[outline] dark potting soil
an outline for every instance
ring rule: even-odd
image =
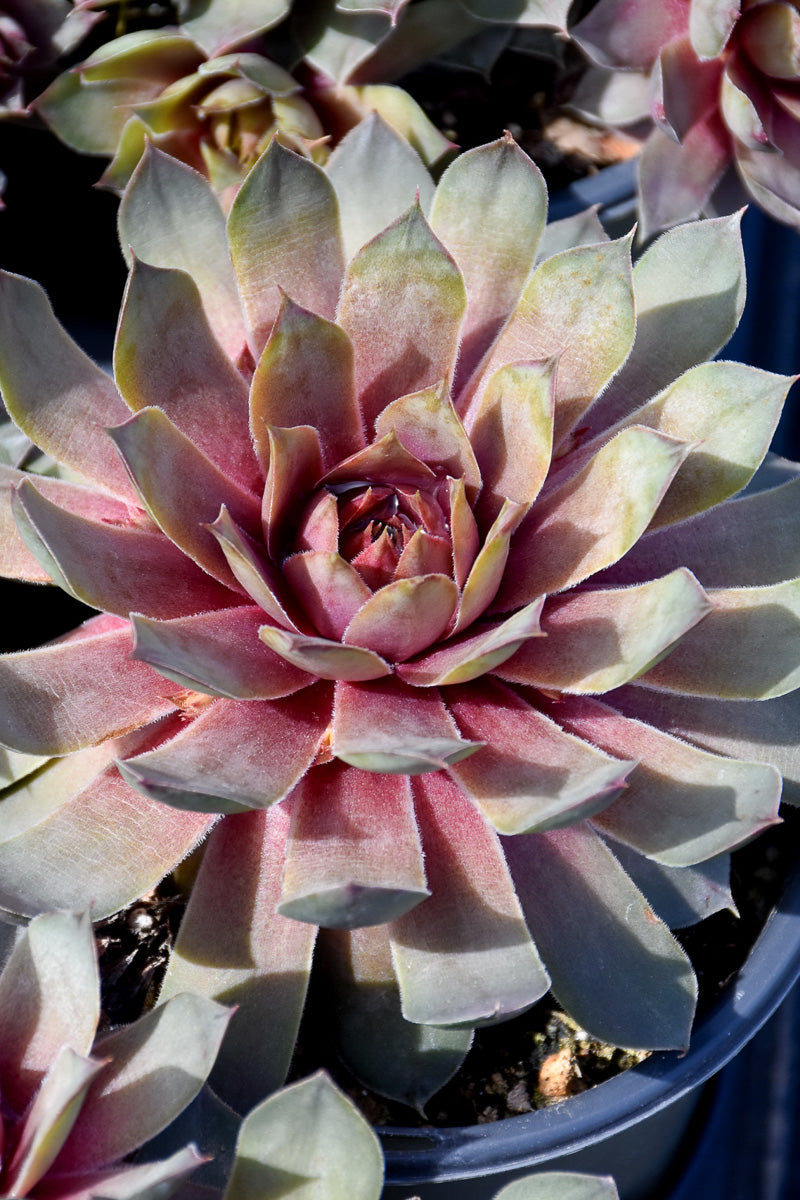
[[[477,1030],[472,1048],[459,1072],[426,1106],[426,1120],[409,1107],[387,1100],[363,1087],[338,1061],[327,1033],[330,1027],[330,1003],[319,982],[313,979],[290,1078],[296,1080],[324,1067],[374,1124],[388,1126],[455,1126],[490,1122],[540,1108],[598,1084],[643,1060],[647,1052],[629,1051],[595,1040],[561,1010],[550,993],[524,1014],[510,1021]],[[800,842],[800,810],[784,805],[782,822],[732,855],[731,887],[738,914],[724,911],[675,934],[692,961],[699,983],[698,1014],[702,1014],[734,979],[779,898],[787,875],[797,862]],[[95,927],[102,983],[101,1030],[132,1021],[153,1006],[185,905],[184,897],[170,877],[145,897]]]

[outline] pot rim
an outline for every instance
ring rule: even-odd
[[[640,1064],[576,1096],[550,1107],[489,1124],[446,1128],[378,1128],[386,1163],[386,1183],[404,1185],[458,1179],[535,1166],[591,1146],[640,1122],[703,1084],[729,1062],[767,1021],[800,976],[800,868],[795,864],[777,907],[768,918],[743,967],[714,1004],[697,1022],[688,1051],[657,1051]]]

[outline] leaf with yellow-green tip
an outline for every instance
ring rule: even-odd
[[[453,782],[441,773],[419,776],[414,782],[415,807],[425,850],[431,897],[389,925],[392,953],[406,1019],[424,1025],[468,1027],[505,1019],[528,1008],[546,992],[549,980],[527,930],[497,836]]]
[[[458,604],[458,590],[454,582],[444,575],[428,575],[396,580],[379,589],[358,610],[345,631],[344,640],[348,646],[360,646],[392,661],[403,662],[430,646],[446,631],[452,620]]]
[[[374,112],[412,148],[426,167],[432,169],[455,147],[429,119],[420,105],[403,88],[383,83],[361,85],[346,85],[337,90],[337,101],[348,100],[352,96],[362,113],[366,112],[367,116],[362,116],[359,125],[369,118],[369,113]],[[430,175],[421,175],[420,189],[421,193],[429,186]],[[401,208],[383,223],[386,224],[409,204],[410,197],[403,197]],[[427,206],[423,201],[423,207],[427,210]]]
[[[734,332],[744,307],[745,277],[740,228],[741,214],[688,223],[661,235],[637,262],[632,275],[637,317],[636,339],[629,359],[617,377],[587,415],[586,423],[593,432],[601,432],[672,383],[679,374],[714,357]]]
[[[250,427],[262,462],[269,462],[268,431],[271,427],[311,426],[319,431],[325,468],[329,469],[364,446],[364,441],[355,395],[352,347],[345,333],[336,325],[296,305],[288,296],[284,296],[278,316],[253,377],[250,395]]]
[[[129,623],[103,616],[90,619],[80,629],[80,638],[71,637],[33,650],[0,655],[0,743],[36,756],[65,755],[176,711],[173,698],[180,689],[144,664],[131,661],[132,639]]]
[[[335,762],[317,767],[299,783],[290,800],[292,819],[278,911],[284,916],[324,927],[344,928],[383,923],[406,912],[429,895],[408,777],[404,775],[372,775],[343,763]]]
[[[374,651],[326,639],[299,634],[265,625],[259,629],[259,635],[266,645],[294,665],[305,671],[324,679],[342,679],[354,682],[375,679],[390,674],[392,668]]]
[[[168,618],[199,610],[226,607],[240,597],[209,576],[161,533],[151,522],[109,523],[100,516],[92,520],[48,500],[29,478],[21,483],[11,504],[22,539],[52,581],[89,606],[122,616],[142,610],[155,617]],[[136,562],[135,572],[129,567]]]
[[[312,677],[298,670],[270,651],[259,638],[258,631],[264,620],[264,612],[260,607],[245,605],[162,621],[139,614],[131,614],[134,638],[131,658],[149,665],[162,675],[186,688],[232,699],[249,700],[275,699],[292,693],[312,682]]]
[[[434,189],[432,179],[415,149],[374,110],[365,116],[345,136],[332,153],[325,170],[335,188],[339,203],[345,257],[349,261],[370,240],[403,214],[418,194],[423,211],[428,212]],[[398,92],[407,100],[411,99],[398,89],[385,87],[384,91]],[[365,88],[356,90],[364,93],[381,89]]]
[[[434,470],[443,471],[455,479],[463,478],[471,496],[481,487],[481,474],[469,439],[452,405],[446,382],[390,401],[375,421],[375,435],[379,439],[392,432],[411,453]]]
[[[415,686],[427,687],[449,685],[467,682],[492,670],[514,654],[528,638],[541,636],[539,621],[543,600],[539,598],[502,622],[478,623],[471,629],[412,662],[398,663],[396,670],[398,677]]]
[[[223,1200],[263,1200],[267,1197],[291,1195],[299,1200],[375,1200],[381,1190],[383,1179],[383,1157],[377,1137],[357,1108],[331,1081],[323,1071],[293,1084],[262,1103],[247,1115],[238,1134],[236,1160]]]
[[[7,1104],[18,1113],[25,1112],[62,1047],[77,1056],[86,1056],[91,1048],[100,1014],[99,997],[99,978],[91,926],[87,916],[66,912],[53,912],[34,917],[11,952],[0,977],[0,1081]],[[67,1065],[67,1074],[74,1076]]]
[[[447,169],[438,184],[431,212],[431,227],[456,260],[467,287],[468,303],[459,362],[459,379],[466,381],[494,339],[507,316],[515,308],[533,264],[545,224],[547,209],[547,193],[542,174],[507,133],[504,138],[461,154]]]
[[[275,910],[279,900],[289,822],[287,807],[279,804],[268,810],[226,817],[210,837],[170,961],[161,994],[162,999],[190,990],[236,1007],[210,1081],[220,1098],[242,1114],[283,1083],[291,1059],[305,998],[316,931],[313,926],[281,917]]]
[[[566,250],[543,262],[530,276],[520,299],[496,343],[479,377],[470,386],[468,428],[473,412],[494,370],[509,363],[539,361],[558,356],[554,441],[556,445],[570,431],[624,363],[633,344],[636,323],[628,236],[609,242]]]
[[[364,684],[354,685],[342,682],[337,687],[333,724],[333,752],[337,758],[363,770],[392,773],[415,774],[441,769],[475,752],[480,745],[461,738],[439,695],[434,690],[419,692],[393,677]]]
[[[180,813],[141,795],[124,783],[113,763],[113,754],[125,750],[114,741],[55,760],[4,793],[0,821],[0,906],[27,916],[55,909],[89,909],[97,921],[130,903],[150,889],[194,848],[214,821],[206,814]],[[38,863],[35,875],[31,873],[30,862]],[[91,838],[84,835],[87,828],[92,830]]]
[[[331,1030],[340,1057],[363,1084],[424,1114],[424,1107],[434,1094],[449,1081],[462,1064],[472,1042],[472,1029],[446,1029],[412,1023],[402,1016],[400,994],[393,967],[387,926],[379,925],[344,931],[322,930],[318,942],[319,959],[332,992],[331,998],[335,1021]]]
[[[457,620],[453,628],[453,634],[459,634],[483,614],[497,593],[507,561],[511,538],[523,517],[525,508],[511,500],[505,500],[492,525],[463,585]]]
[[[786,694],[800,686],[800,580],[795,579],[764,587],[711,590],[707,593],[713,607],[700,626],[686,635],[668,657],[651,668],[641,679],[646,686],[696,695],[730,699],[769,699]]]
[[[118,760],[117,764],[123,779],[145,795],[177,808],[200,812],[241,812],[248,808],[266,808],[286,797],[314,760],[322,738],[330,722],[332,699],[330,688],[318,685],[313,691],[272,701],[215,700],[173,739],[139,755]]]
[[[136,499],[124,469],[105,435],[105,427],[125,419],[129,414],[112,380],[75,344],[58,323],[43,289],[28,279],[0,271],[0,338],[4,347],[0,362],[0,390],[7,413],[36,445],[62,463],[126,501]]]
[[[261,354],[280,308],[280,287],[299,305],[327,319],[334,316],[344,269],[337,202],[333,186],[319,167],[284,147],[275,139],[249,172],[232,205],[228,222],[230,250],[256,358]]]
[[[362,413],[368,432],[388,402],[452,377],[456,362],[460,329],[467,302],[464,284],[455,262],[433,234],[417,203],[359,251],[347,268],[338,309],[338,320],[350,337],[354,347],[356,383]]]
[[[687,1046],[696,1003],[697,984],[689,959],[603,842],[585,822],[562,829],[505,839],[503,844],[529,928],[553,981],[550,988],[568,1013],[584,1030],[613,1045],[645,1049],[679,1049]]]
[[[283,556],[288,524],[293,528],[295,511],[298,499],[310,494],[322,475],[322,451],[319,434],[313,426],[300,425],[288,428],[269,427],[267,431],[267,457],[264,461],[266,476],[261,508],[262,529],[270,558],[279,562]],[[260,456],[264,449],[263,442],[257,446]]]
[[[689,449],[685,444],[648,428],[632,427],[621,432],[601,448],[581,471],[545,495],[533,506],[513,538],[504,579],[492,608],[502,612],[540,595],[571,587],[620,559],[644,532]]]
[[[484,487],[478,506],[479,513],[493,520],[507,499],[528,507],[533,503],[547,475],[551,463],[556,377],[556,360],[543,363],[520,363],[500,368],[491,377],[472,420],[470,439],[479,465]]]
[[[474,757],[452,765],[449,772],[482,813],[501,833],[512,834],[558,827],[603,810],[623,788],[632,763],[612,757],[564,731],[559,725],[502,684],[484,679],[478,686],[448,689],[445,697],[462,736],[485,743]]]
[[[235,361],[245,346],[246,339],[235,275],[230,260],[224,214],[217,198],[202,175],[149,144],[134,173],[119,208],[119,234],[123,253],[128,257],[130,252],[156,267],[181,269],[187,272],[197,284],[211,329],[227,354]]]
[[[656,861],[677,867],[689,866],[729,851],[776,821],[781,789],[780,774],[771,766],[714,755],[649,725],[621,715],[599,701],[563,697],[557,706],[558,720],[568,730],[617,757],[639,760],[627,778],[625,790],[614,802],[592,819],[603,831]]]
[[[124,399],[133,412],[156,405],[206,455],[239,485],[252,488],[259,476],[249,432],[247,385],[212,334],[195,281],[183,271],[153,267],[137,257],[129,277],[114,348],[114,376]]]
[[[497,674],[508,680],[548,690],[571,693],[604,693],[631,681],[660,659],[711,611],[711,605],[692,573],[680,568],[665,577],[627,588],[587,590],[548,599],[542,612],[541,627],[545,637],[527,642],[514,657],[497,668]]]
[[[233,519],[252,536],[260,531],[260,505],[254,494],[233,482],[175,426],[160,409],[151,407],[139,411],[124,424],[107,431],[119,451],[149,512],[169,539],[209,574],[224,584],[238,591],[238,582],[229,567],[217,540],[208,528],[224,505]]]

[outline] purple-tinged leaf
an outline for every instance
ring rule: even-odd
[[[217,516],[223,504],[232,518],[252,536],[260,530],[260,506],[252,492],[243,489],[229,479],[157,408],[143,409],[124,424],[109,431],[150,514],[166,535],[211,576],[237,590],[238,582],[231,571],[216,539],[207,527]]]
[[[177,710],[174,698],[180,689],[143,664],[131,660],[132,637],[129,623],[120,619],[102,616],[90,619],[81,628],[79,639],[69,635],[65,639],[37,649],[0,656],[0,742],[27,753],[42,755],[62,755],[119,735]]]
[[[704,618],[711,608],[704,592],[690,572],[680,568],[665,577],[627,588],[589,590],[552,597],[545,602],[541,619],[543,637],[526,643],[513,658],[498,667],[496,673],[505,679],[543,689],[571,693],[603,693],[627,683],[671,651],[678,640]]]
[[[356,682],[379,678],[391,673],[391,667],[373,651],[321,638],[298,634],[264,625],[259,629],[259,635],[264,643],[288,662],[299,668],[323,679],[338,679]]]
[[[210,460],[241,487],[256,491],[260,473],[249,434],[247,385],[213,335],[195,281],[182,270],[156,268],[137,258],[129,277],[114,349],[114,374],[122,395],[133,412],[156,405]]]
[[[453,550],[450,539],[432,535],[421,529],[417,529],[409,540],[401,554],[394,572],[395,579],[404,579],[418,576],[436,574],[451,574],[453,566]]]
[[[647,237],[681,222],[691,222],[704,211],[732,158],[731,136],[717,111],[692,126],[680,144],[659,128],[654,129],[640,154],[638,174],[642,236]]]
[[[400,775],[371,774],[345,764],[334,762],[318,767],[301,781],[290,800],[292,818],[279,911],[283,916],[325,927],[341,928],[384,923],[404,913],[429,895],[408,778]]]
[[[267,453],[263,460],[267,476],[262,501],[261,521],[264,540],[271,558],[277,562],[283,557],[287,525],[293,530],[297,505],[312,490],[322,474],[322,448],[318,431],[308,425],[287,428],[271,427],[267,430]],[[259,454],[265,447],[259,446]]]
[[[406,485],[425,487],[434,483],[436,477],[433,471],[405,448],[394,432],[390,431],[365,449],[345,460],[326,474],[321,482],[331,486],[365,480],[387,486]]]
[[[228,222],[230,249],[244,308],[249,323],[254,354],[258,359],[269,337],[280,307],[280,287],[298,304],[324,318],[334,317],[344,269],[337,203],[333,186],[318,166],[285,148],[275,139],[248,174],[233,203]]]
[[[297,630],[296,615],[292,608],[291,597],[285,596],[286,586],[279,573],[268,560],[262,547],[234,522],[223,505],[217,519],[207,527],[217,540],[233,575],[244,590],[263,610],[265,614],[284,627]]]
[[[453,479],[449,481],[450,525],[453,561],[453,576],[459,588],[463,587],[480,548],[480,535],[472,508],[466,496],[464,479]]]
[[[250,424],[261,462],[269,462],[268,430],[272,427],[311,426],[318,430],[326,468],[331,469],[339,462],[364,446],[364,440],[356,401],[353,368],[353,349],[346,334],[336,325],[300,307],[284,295],[277,318],[252,380],[250,396]]]
[[[564,728],[616,757],[637,760],[621,796],[592,819],[603,832],[663,864],[679,867],[693,865],[730,850],[776,822],[782,781],[777,770],[766,765],[730,759],[709,753],[644,723],[620,715],[612,708],[593,700],[564,697],[556,707],[559,722]]]
[[[49,1192],[50,1200],[96,1200],[100,1195],[106,1200],[163,1200],[165,1193],[170,1195],[184,1179],[205,1162],[194,1146],[189,1145],[164,1160],[142,1163],[136,1166],[125,1166],[61,1177],[56,1188]]]
[[[21,482],[13,501],[13,512],[24,541],[51,579],[87,605],[125,617],[132,611],[144,611],[150,616],[166,619],[197,611],[225,607],[240,602],[240,596],[213,579],[154,527],[138,523],[126,525],[86,518],[50,502],[30,479]]]
[[[312,763],[331,718],[332,697],[330,689],[319,684],[311,691],[272,701],[215,700],[176,737],[147,752],[117,763],[124,780],[147,796],[177,808],[201,812],[241,812],[247,808],[265,808],[286,797]]]
[[[444,774],[420,776],[414,783],[415,806],[425,849],[431,898],[390,924],[389,933],[405,1019],[421,1024],[466,1027],[502,1020],[528,1008],[546,992],[549,982],[527,930],[498,839],[479,813]]]
[[[5,1106],[20,1115],[27,1109],[60,1050],[64,1048],[79,1056],[87,1055],[92,1045],[99,1016],[99,980],[94,942],[88,917],[58,911],[35,917],[12,951],[0,976],[0,1080]]]
[[[566,731],[507,687],[491,681],[482,681],[479,686],[448,689],[447,701],[462,735],[485,743],[473,758],[450,766],[451,775],[489,821],[502,833],[511,834],[559,827],[602,810],[621,792],[632,763],[607,755]]]
[[[398,664],[396,671],[398,677],[414,686],[429,687],[465,683],[494,669],[513,655],[529,638],[541,636],[539,621],[543,601],[541,597],[503,621],[477,624],[474,628],[413,662]]]
[[[284,561],[282,571],[295,596],[315,629],[324,637],[340,640],[356,613],[373,594],[356,569],[336,552],[310,551],[294,555]]]
[[[359,646],[372,651],[390,661],[403,662],[428,647],[444,633],[453,619],[459,600],[458,589],[452,580],[441,574],[396,580],[377,591],[361,607],[350,622],[344,635],[344,641],[351,646]]]
[[[128,413],[113,381],[80,350],[58,323],[43,289],[28,279],[0,271],[0,335],[4,346],[0,367],[0,390],[5,408],[17,425],[46,453],[126,501],[135,499],[125,471],[105,436],[105,427],[125,419]]]
[[[483,614],[495,596],[502,580],[508,556],[511,537],[525,514],[525,506],[509,500],[503,502],[463,585],[457,619],[452,632],[458,634],[468,627]]]
[[[438,770],[475,752],[480,746],[461,738],[439,695],[434,690],[419,692],[394,677],[363,684],[339,683],[337,687],[333,723],[333,753],[337,758],[363,770],[392,773],[415,774]]]
[[[436,385],[440,380],[452,377],[457,355],[459,332],[466,304],[465,288],[456,265],[430,229],[417,204],[360,250],[347,268],[337,318],[354,345],[356,385],[365,426],[369,432],[386,404],[397,398]],[[430,321],[430,312],[436,312],[436,321]]]
[[[134,635],[132,658],[148,664],[162,675],[190,689],[237,700],[269,700],[292,694],[312,682],[312,676],[298,670],[270,651],[259,638],[258,631],[264,620],[263,609],[253,606],[243,606],[193,615],[168,621],[160,621],[136,614],[131,617]]]
[[[568,828],[504,840],[504,846],[529,928],[552,978],[551,989],[570,1016],[593,1035],[614,1045],[646,1049],[679,1049],[687,1046],[696,1002],[697,984],[688,958],[599,837],[585,823]]]
[[[481,487],[481,476],[470,441],[453,407],[446,384],[442,383],[393,400],[386,406],[375,421],[375,435],[379,439],[393,432],[410,453],[438,473],[444,472],[454,478],[463,478],[470,495],[474,496]]]
[[[119,211],[119,233],[123,252],[127,257],[131,253],[155,267],[185,270],[197,284],[209,324],[215,336],[232,361],[236,361],[245,346],[246,337],[235,277],[231,264],[222,207],[207,181],[198,172],[148,143],[122,200]]]
[[[648,0],[601,0],[583,20],[573,27],[571,34],[588,55],[600,65],[619,68],[650,70],[664,45],[669,41],[685,32],[689,18],[688,7],[684,0],[664,0],[654,9]]]
[[[313,926],[281,917],[277,912],[290,816],[285,805],[277,805],[269,810],[226,817],[209,840],[171,958],[161,995],[162,1000],[188,990],[236,1007],[210,1081],[219,1096],[239,1112],[246,1112],[283,1082],[291,1059],[305,997],[316,931]]]

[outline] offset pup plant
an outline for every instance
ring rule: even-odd
[[[745,299],[738,217],[701,221],[664,234],[632,268],[629,238],[609,241],[591,212],[545,229],[547,195],[539,172],[508,137],[457,158],[435,190],[419,157],[376,116],[350,133],[323,168],[274,142],[251,171],[226,217],[204,178],[149,147],[120,205],[121,239],[132,259],[110,380],[63,333],[36,283],[5,274],[0,284],[0,388],[11,419],[63,469],[59,479],[3,468],[2,573],[62,587],[101,613],[53,645],[0,658],[0,743],[10,747],[0,817],[0,905],[25,917],[55,906],[89,906],[98,919],[143,894],[202,842],[204,850],[160,999],[189,990],[237,1005],[211,1083],[241,1113],[283,1082],[300,1020],[318,927],[341,1053],[365,1082],[420,1107],[462,1062],[474,1026],[525,1010],[550,988],[581,1026],[618,1046],[667,1048],[687,1045],[697,993],[692,967],[669,931],[729,905],[728,852],[776,821],[782,779],[796,783],[800,485],[789,466],[785,484],[740,496],[764,458],[790,379],[713,357],[733,333]]]
[[[795,5],[781,0],[675,0],[654,6],[646,0],[601,0],[570,33],[595,64],[584,79],[573,103],[585,116],[613,127],[652,125],[639,161],[639,201],[645,235],[708,212],[731,212],[750,198],[776,219],[800,230],[800,16]]]

